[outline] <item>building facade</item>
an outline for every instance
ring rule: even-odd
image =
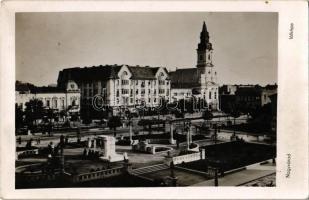
[[[204,21],[200,37],[200,41],[198,45],[197,52],[197,64],[195,68],[187,68],[177,69],[176,71],[170,72],[170,74],[172,85],[172,93],[174,101],[185,98],[189,98],[193,96],[197,98],[204,99],[207,103],[208,108],[212,110],[219,110],[219,86],[217,80],[217,73],[214,66],[212,58],[213,58],[213,49],[212,44],[209,40],[209,34],[205,23]]]
[[[36,99],[42,101],[44,109],[52,109],[56,111],[66,111],[70,113],[78,113],[80,109],[80,91],[77,85],[74,81],[68,81],[64,88],[54,87],[37,87],[31,84],[16,82],[15,96],[16,100],[15,101],[18,106],[24,111],[26,107],[26,103],[31,100]]]
[[[271,96],[277,94],[277,85],[275,84],[273,85],[267,85],[263,87],[259,85],[224,85],[220,87],[220,109],[223,111],[228,111],[233,104],[237,105],[241,111],[246,111],[259,108],[260,108],[265,105],[271,103]]]
[[[82,108],[85,108],[85,113],[93,109],[98,111],[101,109],[105,109],[107,105],[115,113],[120,112],[122,108],[132,110],[138,106],[154,107],[159,105],[161,99],[170,100],[171,85],[168,72],[165,67],[153,67],[145,66],[147,67],[122,65],[107,65],[103,66],[98,66],[79,68],[70,68],[60,71],[58,78],[58,87],[62,87],[70,80],[74,80],[81,90],[81,102]]]

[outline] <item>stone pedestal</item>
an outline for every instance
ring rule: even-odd
[[[206,159],[205,150],[206,149],[201,149],[201,159]]]
[[[173,130],[174,132],[173,128],[173,124],[171,122],[170,127],[170,141],[169,139],[170,143],[171,144],[175,144],[176,142],[173,138]]]
[[[133,139],[132,140],[133,131],[132,124],[130,122],[129,128],[129,132],[130,142],[132,145]]]
[[[188,129],[187,134],[187,148],[189,151],[190,139],[190,131]]]
[[[100,159],[103,160],[111,162],[123,161],[125,159],[125,155],[118,154],[116,153],[115,144],[115,138],[110,136],[105,136],[105,135],[103,136],[99,136],[98,138],[102,140],[104,144],[104,156],[101,156]]]

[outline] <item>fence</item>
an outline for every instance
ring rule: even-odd
[[[38,155],[39,151],[38,149],[30,149],[32,150],[28,150],[16,152],[16,157],[15,157],[17,161],[19,158],[35,155]]]
[[[199,152],[195,153],[193,153],[180,156],[173,157],[172,160],[174,164],[179,164],[183,162],[190,162],[198,160],[202,159],[201,158],[201,153]]]
[[[94,180],[101,179],[105,178],[122,174],[124,171],[125,170],[124,167],[119,167],[117,168],[109,169],[98,171],[76,175],[73,176],[73,182],[75,183],[89,181]]]

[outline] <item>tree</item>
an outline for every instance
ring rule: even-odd
[[[234,122],[233,137],[237,136],[236,135],[235,128],[236,130],[236,118],[238,118],[240,116],[239,105],[238,105],[234,103],[235,104],[230,104],[229,107],[229,113],[231,117],[232,115]]]
[[[114,130],[114,135],[116,138],[116,128],[122,126],[121,118],[118,116],[112,116],[109,120],[107,124],[109,128]]]
[[[173,112],[175,113],[174,114],[176,118],[184,118],[184,113],[178,110],[177,110]]]
[[[209,110],[207,110],[203,112],[202,118],[207,121],[207,124],[209,120],[213,119],[213,115],[211,111]]]
[[[150,135],[151,133],[153,122],[153,120],[146,119],[142,119],[140,120],[139,120],[138,124],[139,126],[143,126],[144,131],[145,129],[145,127],[148,126],[149,132]]]
[[[207,110],[204,111],[202,115],[202,117],[205,121],[206,119],[206,124],[203,123],[202,127],[200,128],[206,130],[206,133],[210,133],[210,127],[209,122],[212,118],[213,120],[213,115],[211,111],[207,109]]]
[[[21,108],[21,106],[20,108],[16,102],[15,107],[15,127],[17,128],[21,128],[24,124],[23,116],[24,114]]]
[[[139,126],[143,126],[144,130],[146,126],[148,126],[149,132],[150,135],[152,130],[152,125],[156,125],[165,124],[165,120],[159,119],[141,119],[138,123]]]
[[[42,119],[42,118],[44,114],[44,110],[42,101],[35,99],[34,99],[28,102],[26,102],[25,115],[25,119],[27,124],[31,127],[35,124],[36,126],[36,120],[38,119]]]

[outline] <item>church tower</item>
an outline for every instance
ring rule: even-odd
[[[218,109],[218,93],[217,74],[214,68],[214,66],[212,60],[212,56],[213,52],[212,43],[210,43],[209,38],[209,34],[205,22],[203,22],[203,25],[202,30],[200,34],[200,40],[198,44],[197,53],[197,69],[199,76],[199,81],[201,89],[201,93],[202,97],[206,100],[209,105],[209,108],[214,109]]]
[[[212,54],[213,48],[212,50],[212,45],[209,41],[209,34],[205,23],[204,21],[202,30],[200,34],[200,41],[198,45],[197,52],[197,67],[204,71],[205,67],[212,67]]]
[[[215,82],[217,81],[216,74],[212,60],[212,56],[213,52],[212,43],[209,42],[209,34],[207,30],[206,24],[204,21],[203,24],[202,30],[200,34],[200,41],[198,45],[197,52],[197,66],[199,74],[203,76],[204,77],[201,77],[200,83],[211,82]]]

